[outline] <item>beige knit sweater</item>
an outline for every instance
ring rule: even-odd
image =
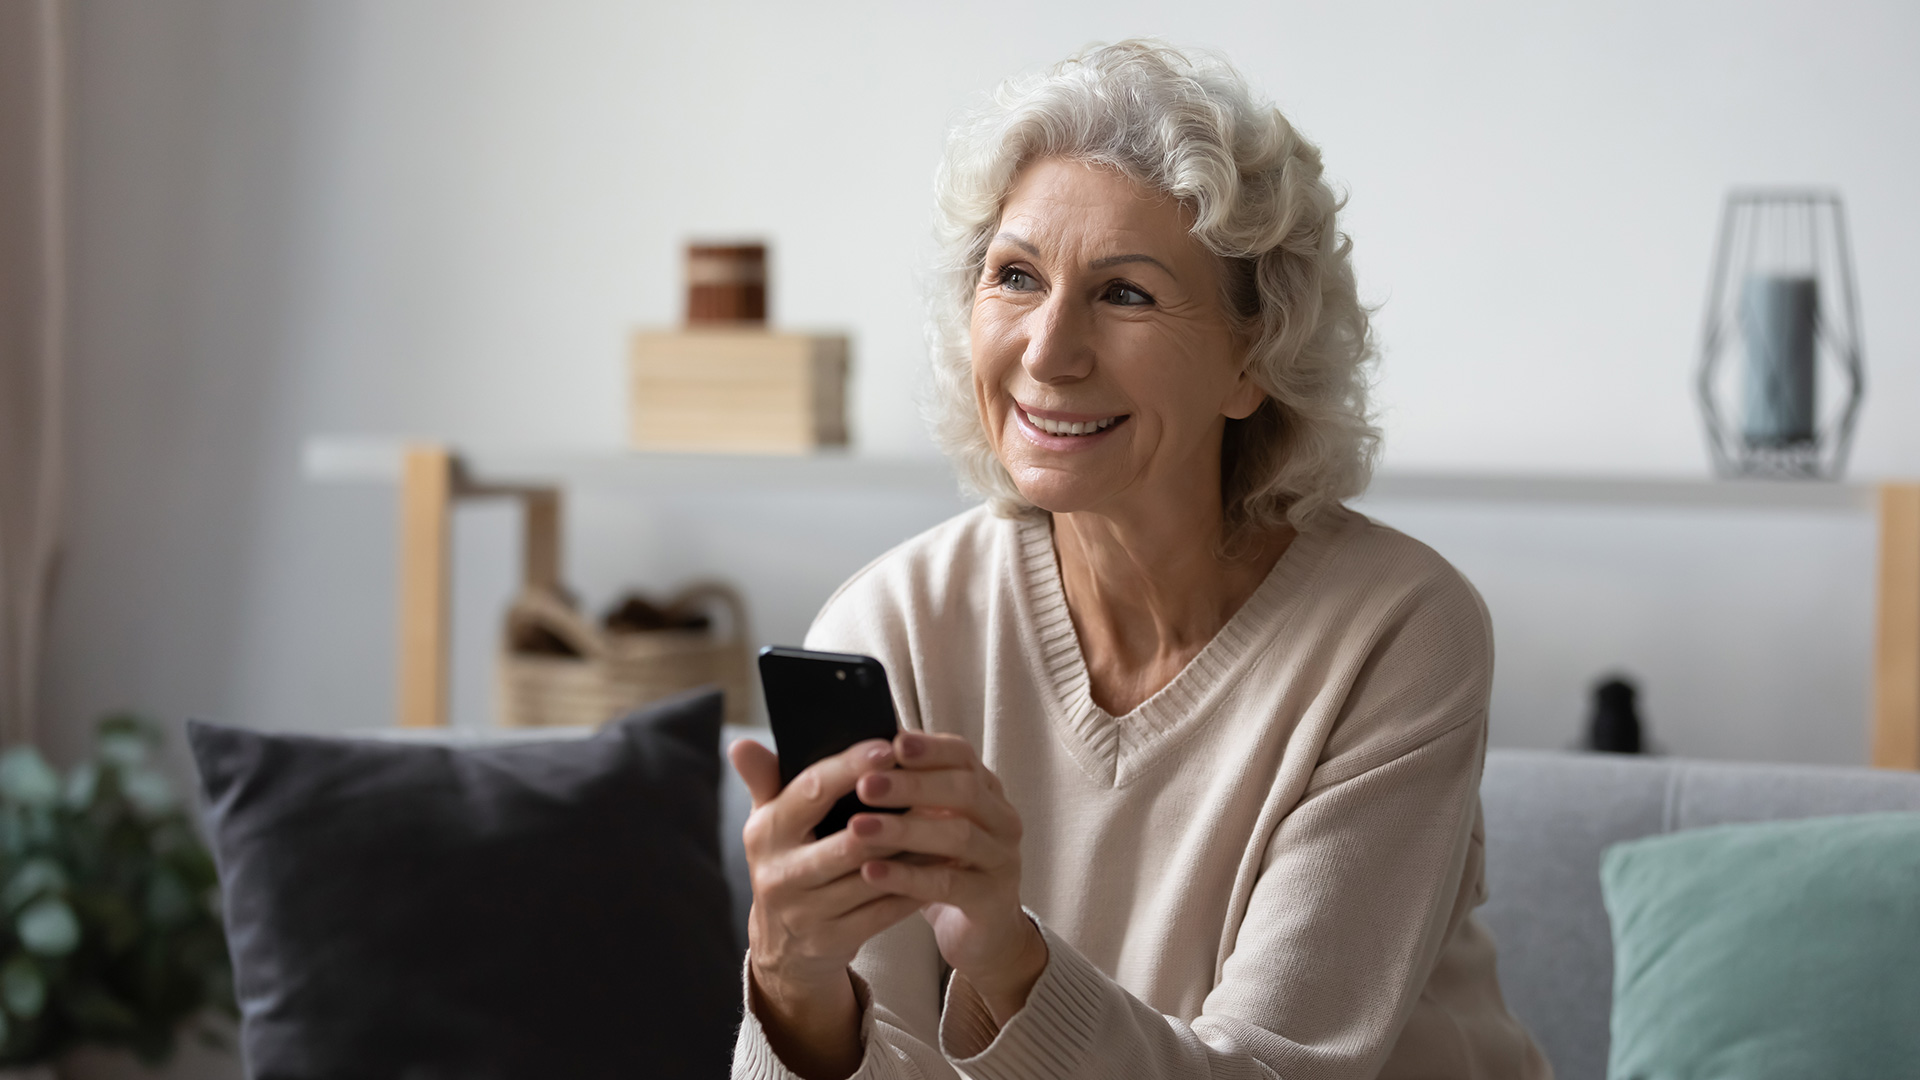
[[[1024,824],[1022,896],[1051,953],[1022,1011],[1001,1029],[963,977],[949,977],[926,923],[915,916],[869,942],[854,964],[865,1052],[857,1077],[1000,1080],[1208,1077],[1546,1077],[1548,1066],[1501,1001],[1491,940],[1470,913],[1485,898],[1479,797],[1491,669],[1489,620],[1474,589],[1431,549],[1348,510],[1335,511],[1298,536],[1251,598],[1173,681],[1129,715],[1115,718],[1094,704],[1045,519],[1005,520],[975,509],[907,542],[854,576],[827,603],[808,638],[809,647],[874,655],[886,664],[903,727],[965,735],[1001,779]],[[735,1078],[791,1078],[749,1010],[736,1045]]]

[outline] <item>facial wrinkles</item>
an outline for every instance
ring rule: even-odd
[[[1207,289],[1218,287],[1208,255],[1189,235],[1183,215],[1165,215],[1159,202],[1142,221],[1142,200],[1131,192],[1117,199],[1114,184],[1084,185],[1057,170],[1034,190],[1015,191],[999,230],[1026,243],[997,235],[991,243],[975,304],[975,387],[983,421],[1009,467],[1020,470],[1065,468],[1088,495],[1083,480],[1114,495],[1144,485],[1189,484],[1217,448],[1220,410],[1238,375],[1224,355],[1232,350],[1232,335]],[[1091,415],[1126,414],[1126,430],[1113,432],[1111,447],[1068,462],[1024,439],[1011,412],[1021,406]],[[1032,276],[1035,293],[1005,291],[991,282],[996,270],[1010,262]],[[1153,299],[1139,308],[1110,302],[1103,291],[1115,280],[1131,282]],[[1129,254],[1145,254],[1166,265],[1126,261],[1094,270],[1092,263]]]

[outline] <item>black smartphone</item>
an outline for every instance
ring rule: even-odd
[[[893,739],[899,730],[886,672],[880,661],[871,657],[774,646],[761,649],[757,662],[776,746],[783,786],[810,765],[868,739]],[[862,811],[901,812],[898,808],[871,808],[850,793],[840,799],[814,828],[815,839],[823,838],[845,828],[851,816]]]

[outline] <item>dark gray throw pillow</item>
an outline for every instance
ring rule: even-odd
[[[460,748],[379,740],[270,734],[195,722],[188,733],[207,799],[242,1012],[244,1053],[254,1080],[327,1078],[720,1077],[726,1073],[740,1010],[737,958],[717,840],[721,695],[705,690],[650,706],[588,738]]]

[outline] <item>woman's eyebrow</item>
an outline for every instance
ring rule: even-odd
[[[994,238],[998,241],[1003,241],[1016,246],[1034,258],[1041,258],[1042,254],[1039,249],[1022,237],[1011,232],[1002,231]]]
[[[1172,270],[1158,259],[1142,253],[1108,256],[1095,260],[1089,264],[1089,269],[1099,270],[1127,263],[1146,263],[1155,266],[1170,277],[1178,279]]]
[[[1131,253],[1104,257],[1089,263],[1089,270],[1099,270],[1129,263],[1145,263],[1155,266],[1172,278],[1178,280],[1177,275],[1165,264],[1152,256],[1142,253]],[[1021,236],[1011,232],[1003,231],[996,235],[995,240],[1005,242],[1013,245],[1035,258],[1041,258],[1042,254],[1038,248]]]

